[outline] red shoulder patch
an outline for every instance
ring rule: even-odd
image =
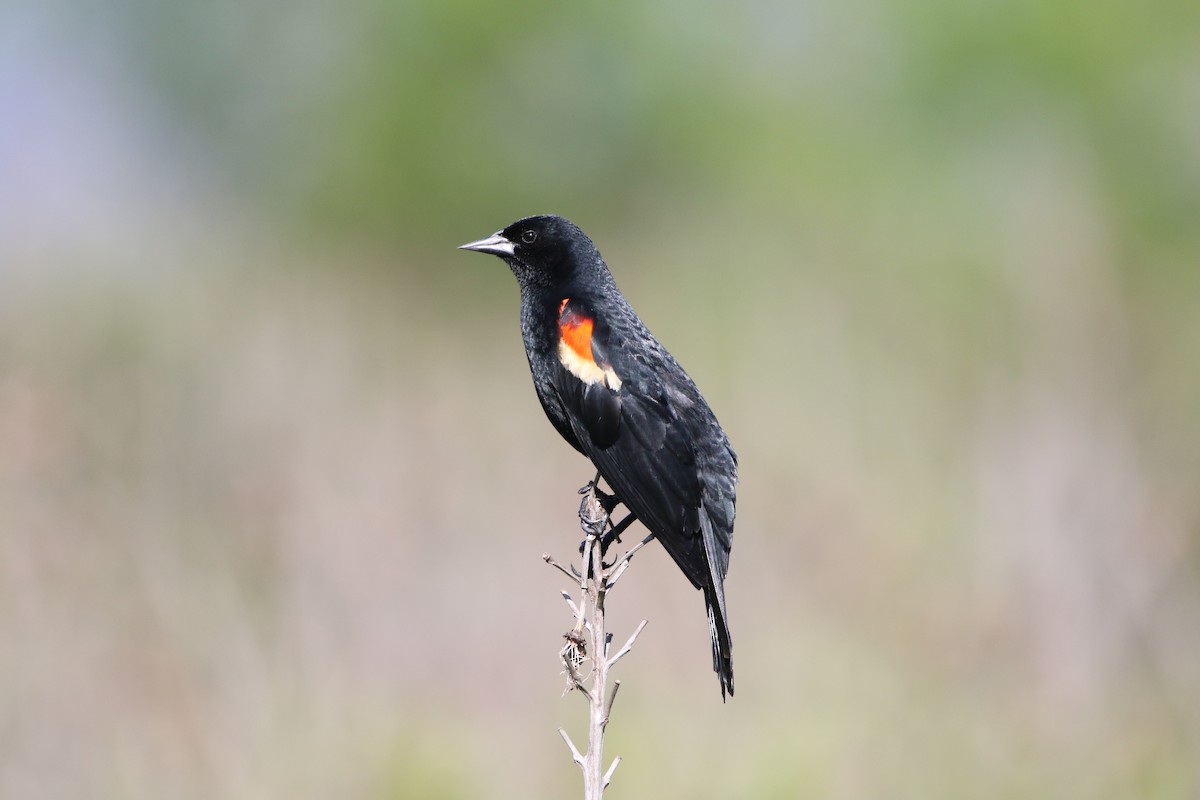
[[[614,392],[621,390],[622,382],[611,366],[602,366],[596,362],[592,341],[595,324],[595,319],[579,310],[568,308],[570,298],[565,298],[560,304],[558,356],[561,364],[572,374],[588,385],[600,383]]]
[[[587,316],[567,309],[568,299],[563,299],[560,305],[559,329],[562,341],[579,357],[595,365],[591,342],[595,320]]]

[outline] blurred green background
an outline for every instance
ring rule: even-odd
[[[576,494],[591,473],[541,417],[519,340],[516,284],[502,263],[453,249],[531,212],[565,213],[597,239],[627,297],[702,387],[742,457],[739,515],[729,583],[738,695],[721,705],[701,602],[657,546],[640,558],[610,603],[617,637],[648,617],[609,730],[609,753],[623,755],[611,797],[764,798],[1198,798],[1200,784],[1200,6],[1192,0],[1081,3],[912,1],[558,3],[237,1],[84,4],[19,0],[0,6],[0,796],[7,798],[540,798],[577,796],[578,775],[554,729],[564,723],[581,740],[582,702],[561,695],[556,652],[570,618],[541,552],[574,553]]]

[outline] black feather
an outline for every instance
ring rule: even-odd
[[[579,228],[561,217],[544,216],[521,219],[496,235],[466,247],[500,255],[509,265],[521,286],[521,327],[534,383],[544,411],[556,429],[574,447],[589,457],[622,503],[654,534],[691,583],[703,592],[712,634],[713,666],[720,679],[722,695],[733,693],[732,649],[724,587],[732,541],[736,504],[737,458],[723,430],[688,374],[650,333],[620,292],[594,244]],[[574,335],[584,323],[591,325],[591,356],[599,370],[595,375],[575,364],[576,375],[559,360],[562,321],[569,320]]]

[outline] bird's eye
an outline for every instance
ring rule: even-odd
[[[521,238],[524,243],[529,244],[533,243],[537,238],[538,235],[536,231],[531,229],[527,229],[521,234]]]

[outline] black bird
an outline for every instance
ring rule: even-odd
[[[550,422],[568,443],[589,458],[619,499],[650,531],[695,587],[703,591],[710,623],[714,669],[719,677],[723,696],[734,693],[731,648],[723,581],[727,572],[734,524],[737,459],[727,437],[691,378],[649,331],[621,293],[592,240],[578,227],[560,216],[534,216],[517,221],[490,237],[464,245],[460,249],[495,254],[508,263],[521,288],[521,329],[537,395]]]

